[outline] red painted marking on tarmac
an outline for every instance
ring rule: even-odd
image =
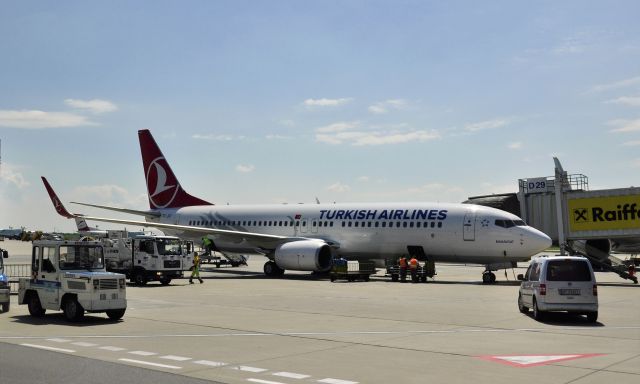
[[[605,354],[579,354],[563,355],[560,354],[556,355],[494,355],[478,356],[479,359],[496,362],[507,365],[520,368],[526,368],[536,366],[546,365],[558,362],[598,356],[602,356]]]

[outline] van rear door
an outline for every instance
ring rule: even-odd
[[[596,299],[593,294],[595,281],[592,269],[589,262],[585,259],[578,259],[572,258],[551,260],[546,265],[545,277],[547,288],[547,292],[545,302],[550,303],[593,303]]]

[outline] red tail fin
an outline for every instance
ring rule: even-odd
[[[46,189],[57,212],[59,215],[69,218],[73,218],[74,216],[68,212],[61,202],[57,196],[55,192],[45,177],[41,177]]]
[[[207,205],[214,205],[208,202],[192,196],[183,190],[176,177],[149,130],[138,130],[141,151],[150,207],[151,209],[168,208],[177,208],[190,206]]]

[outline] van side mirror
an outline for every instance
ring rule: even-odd
[[[524,276],[523,274],[518,274],[517,276],[517,280],[520,281],[525,281]]]

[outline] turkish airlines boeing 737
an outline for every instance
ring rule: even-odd
[[[66,217],[158,228],[168,234],[198,241],[204,236],[210,237],[217,251],[234,253],[261,254],[269,258],[263,267],[267,276],[281,276],[286,269],[306,271],[328,271],[334,257],[375,260],[381,264],[386,259],[395,259],[402,255],[412,254],[429,261],[481,264],[486,266],[482,282],[490,283],[495,281],[494,270],[514,267],[518,261],[527,261],[530,257],[551,245],[551,239],[545,234],[527,225],[515,215],[493,208],[468,204],[419,203],[378,203],[287,205],[215,205],[186,193],[180,184],[149,130],[139,130],[139,137],[150,208],[143,211],[81,203],[77,204],[144,216],[146,221],[135,221],[71,214],[60,204],[54,204],[58,213]]]

